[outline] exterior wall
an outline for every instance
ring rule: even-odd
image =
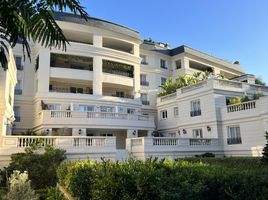
[[[241,83],[226,80],[210,79],[196,85],[180,89],[175,93],[169,96],[158,98],[158,102],[157,106],[158,110],[158,130],[169,137],[170,133],[176,133],[175,136],[181,138],[193,138],[192,134],[194,129],[202,129],[203,134],[203,138],[217,138],[219,141],[219,147],[226,156],[261,156],[262,150],[265,143],[264,134],[268,127],[268,115],[267,111],[268,105],[268,88],[260,86]],[[235,105],[226,106],[226,98],[233,97],[241,97],[245,91],[251,97],[254,93],[261,92],[264,96],[258,100]],[[228,126],[239,126],[242,140],[242,144],[228,144],[227,140],[228,136]],[[190,117],[190,110],[191,112],[190,101],[200,99],[201,111],[201,116]],[[167,119],[161,119],[160,112],[163,110],[168,110]],[[173,108],[178,106],[179,110],[179,117],[173,117]]]
[[[15,85],[17,82],[16,73],[16,69],[14,60],[12,50],[9,51],[8,60],[8,68],[7,70],[3,70],[3,69],[0,65],[0,118],[0,133],[2,136],[7,134],[11,134],[12,125],[14,120],[14,113],[13,109],[14,97],[14,91]]]

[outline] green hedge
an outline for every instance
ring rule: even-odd
[[[88,199],[101,200],[119,199],[126,200],[152,200],[165,199],[169,200],[176,199],[206,199],[210,200],[215,199],[241,199],[245,200],[258,199],[268,199],[268,171],[267,167],[262,167],[258,169],[252,168],[227,167],[218,163],[214,164],[209,164],[209,162],[188,161],[182,160],[177,161],[149,159],[143,162],[134,160],[125,163],[104,161],[100,163],[85,161],[66,162],[61,164],[57,171],[59,182],[75,197],[82,200]],[[255,162],[254,160],[247,162]]]

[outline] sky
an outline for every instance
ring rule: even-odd
[[[106,20],[126,26],[140,32],[142,39],[151,38],[155,41],[167,43],[174,47],[182,45],[186,45],[214,56],[233,62],[238,60],[246,73],[253,74],[261,78],[268,84],[268,0],[172,0],[80,0],[90,16]]]

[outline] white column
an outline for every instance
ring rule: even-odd
[[[95,56],[93,59],[93,95],[100,95],[101,97],[102,93],[102,58],[99,56]]]
[[[140,98],[140,66],[139,64],[135,64],[134,67],[134,83],[133,94],[135,99]]]
[[[37,90],[38,93],[45,93],[49,92],[49,87],[50,69],[50,53],[49,49],[41,48],[39,52],[39,67],[37,73],[37,77],[38,81]]]
[[[102,47],[102,36],[98,35],[93,35],[93,45],[96,47]]]
[[[139,44],[133,44],[133,53],[135,56],[140,57],[140,49]]]
[[[189,59],[184,57],[181,59],[181,63],[182,69],[189,69],[190,68],[189,63]]]

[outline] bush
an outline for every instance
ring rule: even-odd
[[[22,172],[27,171],[33,187],[35,189],[44,189],[44,188],[56,186],[57,178],[56,174],[56,170],[59,165],[65,158],[65,151],[58,149],[53,148],[48,146],[49,147],[45,147],[44,152],[40,153],[41,150],[35,151],[34,148],[27,149],[25,153],[11,154],[11,162],[8,167],[4,169],[1,173],[3,179],[0,184],[4,187],[7,180],[5,178],[7,173],[9,176],[14,170],[18,170]]]
[[[266,131],[265,136],[267,142],[264,148],[263,149],[263,155],[261,161],[264,163],[268,164],[268,131]]]
[[[104,161],[100,163],[85,161],[66,162],[61,164],[57,171],[60,183],[74,196],[80,199],[120,199],[127,200],[134,199],[139,200],[186,199],[206,199],[210,200],[215,199],[243,199],[247,200],[254,199],[268,199],[268,168],[263,165],[258,161],[256,165],[256,159],[238,158],[240,159],[224,158],[190,158],[176,161],[151,159],[144,161],[131,160],[125,163],[117,162]],[[239,164],[238,167],[230,167],[243,161],[259,168],[253,168],[245,167],[244,164]],[[226,164],[230,161],[230,166],[222,164],[225,159]]]
[[[8,192],[4,197],[3,199],[10,200],[37,200],[37,197],[34,191],[31,187],[30,182],[28,179],[28,173],[26,172],[21,173],[18,171],[14,171],[9,180],[9,187]]]
[[[51,187],[53,188],[49,188],[47,191],[47,195],[46,200],[65,200],[65,198],[63,194],[58,190],[60,189],[53,187],[55,188]]]

